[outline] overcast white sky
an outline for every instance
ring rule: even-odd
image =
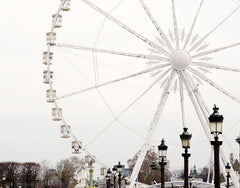
[[[71,155],[71,139],[65,140],[60,138],[59,127],[61,123],[51,121],[51,111],[52,105],[45,102],[45,91],[48,87],[42,83],[42,71],[47,68],[42,64],[42,52],[47,49],[45,37],[51,26],[51,15],[55,13],[59,5],[59,0],[11,0],[0,0],[0,39],[1,43],[0,48],[1,63],[0,84],[1,84],[0,117],[1,122],[0,129],[0,161],[40,161],[45,159],[54,162]],[[87,149],[105,163],[111,166],[120,160],[124,163],[136,153],[143,142],[143,138],[139,135],[146,135],[146,130],[153,116],[162,91],[160,84],[153,89],[120,119],[125,126],[119,123],[115,123],[87,148]],[[66,121],[70,124],[75,135],[86,144],[100,132],[113,118],[103,101],[96,91],[91,92],[60,101]],[[92,53],[66,49],[54,49],[54,64],[52,68],[54,72],[54,87],[60,95],[91,85],[88,80],[94,81],[94,77],[92,65]],[[93,46],[104,18],[79,0],[72,0],[71,12],[63,12],[63,27],[56,30],[58,42],[88,46]],[[166,138],[166,143],[169,147],[168,157],[172,168],[182,167],[181,148],[179,135],[182,131],[179,97],[179,92],[170,95],[153,139],[153,144],[158,145],[162,137]],[[148,74],[119,84],[109,86],[101,91],[114,114],[118,114],[154,81]],[[225,117],[224,129],[233,147],[237,151],[237,145],[234,140],[239,133],[239,127],[240,113],[238,104],[211,87],[204,83],[199,88],[209,108],[215,103],[220,107],[220,111]],[[107,21],[97,43],[97,47],[129,52],[150,54],[145,44],[111,22]],[[139,71],[147,67],[144,60],[104,55],[98,54],[99,74],[100,83]],[[128,25],[154,41],[157,34],[137,0],[126,0],[112,14]],[[200,14],[194,33],[202,36],[208,32],[222,20],[235,8],[239,5],[238,1],[226,0],[217,1],[212,0],[205,3]],[[210,155],[208,142],[187,95],[185,95],[186,100],[186,117],[189,130],[193,135],[191,165],[195,164],[199,167],[207,163]],[[240,41],[240,9],[232,17],[207,39],[204,43],[210,43],[208,50]],[[154,0],[147,4],[164,30],[168,33],[168,29],[173,30],[171,7],[170,1],[158,2]],[[200,1],[193,2],[189,0],[182,4],[181,0],[176,0],[177,14],[180,31],[184,29],[188,31]],[[213,70],[212,73],[205,74],[238,97],[240,96],[239,74]],[[239,68],[239,54],[240,46],[213,55],[210,63]],[[121,1],[106,0],[106,2],[93,1],[107,11]],[[135,129],[134,133],[128,129]]]

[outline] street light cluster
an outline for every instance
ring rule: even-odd
[[[111,186],[111,180],[113,176],[113,187],[116,188],[116,178],[118,175],[118,184],[119,186],[117,187],[121,188],[122,173],[122,169],[123,165],[122,166],[120,162],[112,168],[112,172],[110,168],[107,171],[106,180],[107,188],[110,188]]]
[[[219,114],[218,110],[220,109],[214,105],[213,112],[209,117],[210,129],[211,133],[214,137],[214,141],[210,141],[211,145],[213,145],[214,149],[214,180],[215,188],[220,188],[220,176],[219,151],[221,144],[222,146],[222,141],[219,141],[218,135],[222,134],[222,130],[223,116]],[[192,176],[188,174],[189,170],[188,169],[188,159],[191,155],[191,154],[187,152],[190,147],[190,142],[192,135],[188,132],[188,128],[184,127],[183,132],[180,136],[180,138],[182,142],[182,148],[184,149],[184,153],[181,154],[184,158],[184,188],[189,188],[189,182],[190,184],[190,188],[192,187]],[[161,172],[161,188],[165,188],[164,175],[164,167],[167,163],[166,157],[167,153],[167,148],[168,148],[165,144],[165,142],[163,138],[161,142],[161,143],[158,147],[159,157],[160,161],[159,164],[161,168],[157,168],[156,166],[156,162],[154,160],[151,164],[151,168],[154,170],[157,170]],[[229,188],[230,169],[231,169],[229,163],[227,163],[226,168],[227,176],[226,174],[227,180],[227,188]]]

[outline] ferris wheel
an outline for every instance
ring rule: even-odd
[[[141,145],[141,151],[131,177],[131,187],[137,176],[146,153],[157,132],[161,135],[164,130],[158,127],[166,122],[170,124],[175,123],[181,128],[188,127],[190,131],[193,117],[197,118],[201,129],[197,130],[205,139],[205,143],[211,141],[208,118],[211,113],[210,109],[216,101],[222,105],[233,105],[237,110],[240,102],[240,90],[238,82],[240,69],[238,57],[240,46],[240,26],[239,22],[240,10],[240,2],[236,0],[209,1],[203,0],[192,1],[188,0],[154,1],[135,0],[127,1],[122,0],[116,1],[106,0],[102,2],[95,0],[61,0],[58,9],[52,16],[52,25],[50,31],[46,33],[47,50],[43,52],[43,63],[45,67],[43,73],[43,82],[48,86],[46,90],[47,103],[53,103],[52,112],[53,120],[60,122],[61,138],[72,138],[72,145],[73,153],[78,153],[82,150],[103,166],[108,167],[103,159],[104,154],[111,151],[111,158],[118,147],[113,143],[124,143],[115,160],[128,147],[137,152],[136,146]],[[239,125],[239,115],[236,111],[233,115],[235,119],[228,128],[226,132],[238,132],[237,125]],[[226,150],[221,148],[222,168],[228,159]],[[232,169],[232,177],[237,185],[237,176]],[[231,152],[238,158],[237,152],[230,145]],[[228,135],[225,135],[226,143],[230,144]],[[164,128],[171,132],[170,126]]]

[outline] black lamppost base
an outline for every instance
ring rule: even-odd
[[[163,161],[162,161],[159,163],[161,167],[161,188],[165,188],[165,183],[164,176],[164,172],[165,166],[167,163]]]
[[[229,182],[230,174],[228,172],[226,178],[227,176],[227,186],[225,187],[229,188]]]
[[[184,188],[189,188],[188,181],[188,170],[189,172],[188,167],[188,158],[192,155],[190,153],[186,153],[189,151],[186,149],[185,148],[185,153],[182,153],[182,155],[184,158]]]
[[[119,187],[120,188],[121,188],[121,173],[118,174]]]
[[[114,182],[113,184],[113,187],[116,188],[116,176],[114,174],[113,178]]]
[[[211,145],[213,145],[214,149],[214,180],[215,188],[220,188],[220,170],[219,155],[219,151],[221,144],[222,146],[222,141],[220,141],[219,142],[218,137],[217,134],[214,138],[214,141],[211,141]]]

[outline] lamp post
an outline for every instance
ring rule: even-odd
[[[121,188],[121,178],[122,166],[120,162],[119,162],[117,166],[118,178],[119,184],[119,188]]]
[[[227,180],[227,188],[229,188],[229,184],[230,172],[231,167],[228,162],[226,166],[225,165],[227,176],[226,174]]]
[[[209,119],[210,125],[210,130],[214,137],[214,141],[211,141],[211,145],[213,145],[214,149],[214,180],[215,188],[220,188],[220,173],[219,156],[219,151],[221,144],[222,146],[222,141],[219,141],[218,139],[218,135],[221,134],[222,134],[222,128],[223,116],[219,114],[218,110],[220,109],[214,105],[214,109],[213,107],[214,112],[210,115]]]
[[[94,161],[94,156],[86,155],[85,158],[85,163],[87,168],[89,168],[89,187],[92,188],[94,187],[93,182],[93,177],[94,167],[95,159]]]
[[[189,180],[189,184],[190,188],[192,188],[192,184],[193,176],[191,175],[188,176]]]
[[[106,177],[107,188],[110,188],[110,184],[112,173],[110,169],[108,169]]]
[[[158,147],[158,149],[160,161],[159,163],[161,167],[161,188],[165,188],[164,173],[164,168],[167,163],[166,162],[167,149],[169,147],[165,145],[165,142],[163,138],[161,142],[161,143]]]
[[[112,169],[113,177],[113,187],[116,188],[116,177],[117,169],[115,165]]]
[[[190,148],[190,141],[192,136],[187,130],[189,129],[185,127],[184,129],[183,127],[183,132],[180,136],[180,138],[182,142],[182,148],[186,149],[185,150],[185,152],[181,154],[184,158],[184,188],[189,188],[188,185],[188,158],[192,155],[188,153],[188,148]]]
[[[3,184],[3,188],[5,188],[5,184],[6,176],[7,175],[3,174],[2,179]]]
[[[164,173],[164,168],[167,163],[166,162],[167,149],[169,147],[165,145],[165,142],[163,138],[161,142],[161,143],[158,147],[158,151],[160,160],[159,162],[160,168],[158,168],[156,167],[156,163],[154,160],[151,164],[151,168],[154,170],[157,170],[161,172],[161,188],[165,188]]]

